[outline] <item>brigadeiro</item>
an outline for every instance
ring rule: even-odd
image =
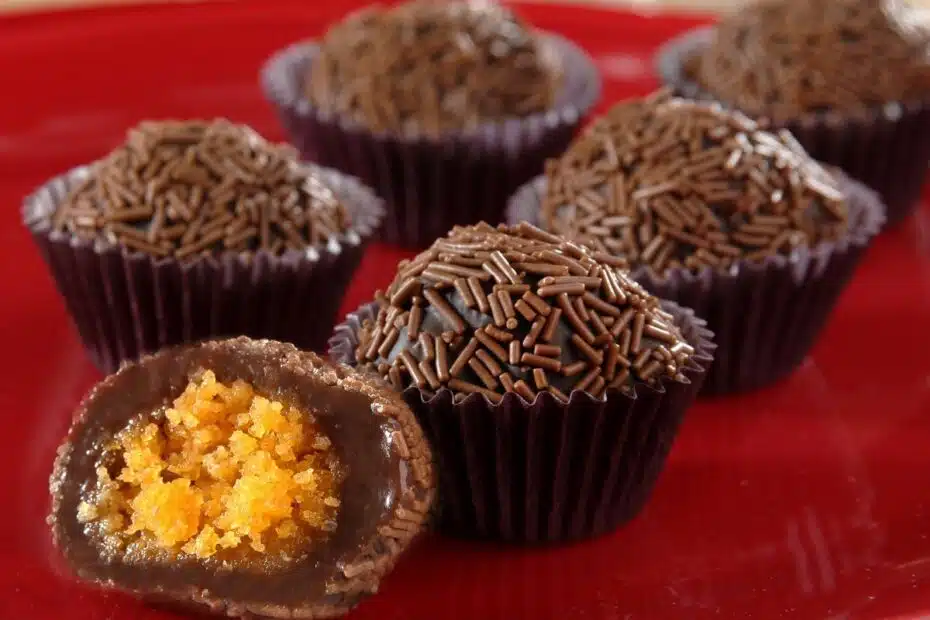
[[[669,43],[659,55],[658,68],[665,83],[684,96],[714,99],[766,122],[772,127],[789,129],[815,159],[841,167],[848,174],[879,192],[887,206],[889,225],[901,221],[916,208],[930,158],[930,54],[930,23],[923,9],[888,0],[768,0],[741,9],[716,26],[692,31]]]
[[[91,359],[105,373],[122,363],[164,346],[222,335],[274,337],[312,350],[326,342],[347,285],[383,215],[382,202],[360,182],[334,170],[299,163],[292,148],[269,143],[247,127],[219,120],[146,122],[129,131],[126,142],[103,159],[54,178],[26,199],[22,216],[48,266]]]
[[[267,98],[275,105],[287,133],[305,157],[360,177],[386,199],[388,212],[381,236],[388,242],[423,248],[457,224],[501,221],[509,193],[541,170],[544,160],[561,152],[600,94],[600,76],[591,59],[578,47],[558,35],[534,31],[509,9],[489,2],[419,1],[388,8],[373,6],[353,14],[331,28],[319,42],[299,43],[273,56],[263,70],[262,81]]]
[[[713,351],[710,334],[690,310],[654,298],[627,276],[614,259],[562,240],[527,224],[497,228],[483,224],[456,228],[417,257],[401,263],[392,284],[338,327],[330,343],[333,358],[380,375],[404,395],[432,444],[440,470],[440,527],[454,535],[524,542],[555,542],[603,534],[635,516],[649,498],[683,417],[701,385]]]
[[[396,394],[376,380],[276,341],[239,338],[165,350],[121,369],[96,386],[85,399],[58,454],[51,479],[52,508],[49,520],[55,545],[78,578],[104,588],[128,592],[150,602],[244,618],[329,618],[342,615],[370,593],[423,528],[436,489],[431,451],[411,411]]]
[[[806,357],[864,251],[884,223],[884,207],[876,194],[839,173],[833,174],[814,162],[786,131],[775,134],[761,130],[749,118],[716,105],[680,99],[662,93],[618,104],[581,135],[561,158],[548,163],[546,175],[527,184],[511,199],[510,220],[537,222],[550,232],[629,263],[633,277],[656,295],[693,309],[715,334],[715,361],[704,384],[704,393],[726,393],[762,387],[788,375]]]

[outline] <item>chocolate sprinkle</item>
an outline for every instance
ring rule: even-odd
[[[559,71],[531,29],[509,10],[494,3],[420,0],[391,8],[371,7],[353,14],[327,32],[310,72],[305,94],[319,109],[349,118],[374,131],[393,131],[432,135],[475,127],[481,124],[543,112],[554,103]]]
[[[653,385],[663,377],[683,380],[681,370],[694,352],[668,314],[661,309],[658,302],[624,272],[597,260],[593,252],[579,245],[557,239],[528,224],[493,227],[485,224],[456,228],[419,256],[398,266],[398,275],[386,291],[376,294],[381,303],[377,318],[362,325],[355,355],[360,365],[391,381],[398,390],[412,385],[430,394],[445,386],[459,399],[476,392],[497,403],[504,392],[514,392],[530,401],[538,391],[547,391],[562,401],[575,389],[586,390],[598,398],[611,388],[630,392],[638,382]],[[451,267],[483,268],[488,266],[502,277],[468,278],[469,286],[456,286],[427,275]],[[413,335],[404,325],[390,332],[396,337],[382,341],[383,327],[421,307],[423,312],[420,335]],[[491,304],[481,311],[468,301],[485,297]],[[436,351],[422,343],[425,333],[434,335]],[[603,274],[610,272],[611,295],[605,294]],[[636,364],[624,357],[631,344]],[[435,372],[427,372],[425,363],[435,359]],[[520,301],[531,313],[520,311]],[[435,337],[447,333],[448,341]],[[616,329],[609,331],[605,319]],[[544,290],[559,286],[558,292]]]
[[[774,254],[790,254],[795,248],[836,240],[847,232],[847,206],[835,180],[805,153],[786,131],[776,135],[762,130],[748,118],[713,105],[676,99],[661,91],[647,98],[617,104],[577,139],[563,157],[547,165],[547,193],[542,208],[542,223],[548,230],[601,252],[649,268],[659,276],[677,268],[697,272],[708,267],[725,271],[741,260],[757,261]],[[605,316],[621,316],[608,300],[615,294],[614,271],[605,268],[601,278],[587,277],[582,284],[561,283],[564,278],[547,278],[554,283],[541,289],[541,296],[585,289],[586,306]],[[559,303],[572,321],[577,322],[577,310]],[[600,302],[592,297],[596,290],[606,298]]]
[[[895,102],[924,99],[930,91],[930,65],[927,61],[930,25],[923,9],[895,0],[769,0],[739,11],[721,22],[715,30],[714,40],[704,53],[692,59],[686,71],[716,97],[753,115],[765,116],[781,123],[806,113],[828,110],[854,111]]]
[[[144,122],[128,132],[126,143],[92,167],[91,176],[62,201],[53,218],[54,229],[87,239],[101,239],[158,257],[173,257],[181,261],[228,252],[247,254],[262,251],[277,254],[323,246],[347,232],[350,223],[347,210],[317,176],[299,163],[292,148],[268,143],[248,127],[223,120]]]

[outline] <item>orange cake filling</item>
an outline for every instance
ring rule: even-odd
[[[203,560],[216,557],[224,562],[260,558],[295,559],[334,528],[339,506],[339,465],[330,442],[310,413],[256,393],[254,387],[241,379],[225,385],[209,369],[194,377],[170,407],[137,417],[113,437],[96,469],[97,485],[78,507],[78,519],[94,528],[107,547],[147,558],[189,556]]]

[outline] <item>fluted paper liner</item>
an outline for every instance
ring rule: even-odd
[[[848,114],[838,111],[807,114],[795,120],[775,127],[788,129],[815,160],[840,167],[850,176],[880,193],[887,210],[887,226],[892,226],[902,221],[918,207],[930,159],[930,94],[926,100],[909,102],[894,102],[856,114]],[[686,74],[685,65],[688,58],[700,53],[712,42],[714,27],[702,27],[688,32],[668,42],[659,52],[656,59],[656,68],[663,83],[673,89],[678,95],[694,99],[715,100],[713,96]]]
[[[234,252],[182,262],[171,257],[160,258],[104,242],[80,240],[65,232],[52,231],[51,216],[72,188],[91,173],[88,167],[79,167],[48,182],[25,200],[22,217],[46,263],[91,360],[104,374],[116,370],[123,361],[138,359],[142,355],[170,345],[201,340],[210,337],[245,335],[291,342],[301,348],[318,350],[326,344],[346,289],[383,214],[382,202],[363,184],[335,170],[313,167],[346,207],[352,219],[350,231],[319,248],[275,256],[263,251],[247,257]]]
[[[761,388],[785,377],[800,365],[813,346],[842,292],[850,280],[866,249],[885,223],[885,210],[878,195],[860,183],[838,173],[838,179],[850,210],[849,230],[845,237],[835,242],[797,250],[791,256],[775,255],[757,263],[738,264],[735,269],[724,273],[708,267],[697,274],[681,269],[661,278],[642,267],[633,269],[632,276],[655,295],[693,309],[715,335],[716,352],[714,362],[703,385],[702,394],[724,394]],[[513,196],[508,207],[508,221],[538,223],[546,187],[546,177],[538,177],[525,185]]]
[[[640,383],[632,397],[612,388],[601,400],[579,391],[573,391],[567,404],[544,392],[529,403],[515,393],[507,393],[499,404],[493,404],[482,395],[474,394],[455,404],[450,390],[443,388],[431,398],[413,386],[402,392],[432,444],[440,472],[439,528],[449,535],[524,543],[552,543],[585,538],[609,532],[637,515],[648,500],[665,463],[682,418],[700,388],[713,353],[712,335],[692,312],[673,303],[663,302],[663,308],[673,314],[687,341],[697,350],[684,372],[687,381],[663,380],[657,390]],[[359,332],[364,321],[377,317],[377,302],[361,307],[337,327],[330,343],[330,354],[335,361],[354,365]]]
[[[601,82],[596,66],[584,51],[562,37],[546,33],[541,40],[552,51],[563,77],[555,106],[547,112],[496,123],[485,124],[474,131],[444,134],[437,138],[371,132],[353,122],[317,109],[306,98],[304,86],[319,48],[314,42],[296,44],[274,55],[263,68],[261,79],[266,98],[274,105],[287,135],[305,158],[356,176],[372,187],[386,202],[387,212],[380,238],[387,242],[415,248],[427,246],[454,226],[479,222],[500,223],[510,194],[520,185],[542,171],[545,160],[564,151],[582,120],[599,98]]]

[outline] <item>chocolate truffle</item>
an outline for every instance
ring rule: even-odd
[[[145,122],[128,132],[126,141],[103,159],[51,179],[25,200],[22,217],[51,272],[92,361],[105,373],[115,371],[121,363],[165,347],[211,338],[241,335],[285,341],[304,349],[317,349],[326,342],[347,286],[384,214],[383,202],[356,179],[325,167],[299,162],[293,149],[267,142],[246,126],[218,120]]]
[[[759,388],[784,378],[804,361],[866,249],[885,221],[885,206],[871,190],[836,169],[826,170],[811,159],[787,132],[768,133],[747,117],[714,104],[678,99],[660,91],[646,98],[619,103],[591,125],[560,159],[549,162],[545,173],[513,195],[507,220],[537,222],[547,231],[630,263],[631,276],[652,294],[687,307],[706,320],[718,349],[702,390],[708,394],[723,394]]]
[[[202,256],[226,253],[251,254],[261,251],[277,256],[287,252],[312,253],[350,233],[351,215],[323,179],[310,168],[300,165],[292,148],[267,142],[247,126],[218,121],[145,122],[128,132],[127,142],[91,168],[91,174],[59,204],[52,218],[53,228],[83,239],[95,239],[159,257],[171,256],[182,261]]]
[[[432,135],[476,127],[480,124],[544,112],[555,103],[558,83],[558,67],[530,28],[506,8],[487,2],[441,2],[419,0],[390,8],[372,7],[357,13],[330,29],[323,40],[319,56],[314,60],[306,89],[309,100],[323,111],[348,117],[373,131],[412,132]]]
[[[388,379],[398,391],[413,385],[430,395],[444,388],[453,391],[456,401],[472,393],[483,394],[494,404],[507,392],[515,392],[531,403],[539,392],[548,392],[566,403],[573,391],[582,391],[601,399],[610,388],[633,394],[637,384],[657,385],[661,379],[683,380],[681,372],[695,349],[683,339],[672,317],[609,256],[593,252],[526,224],[511,227],[482,225],[457,228],[414,259],[400,263],[397,275],[386,291],[377,295],[381,304],[376,319],[362,326],[355,361]]]
[[[697,272],[709,268],[726,271],[743,262],[757,262],[775,254],[790,255],[801,247],[811,247],[843,238],[848,228],[848,208],[836,180],[798,145],[787,132],[768,133],[740,113],[727,111],[716,105],[678,99],[661,92],[651,97],[617,104],[580,136],[563,156],[547,165],[547,192],[542,206],[541,221],[546,230],[628,261],[632,267],[644,266],[660,276],[679,269]]]
[[[55,543],[79,578],[158,602],[172,602],[232,616],[253,617],[323,618],[342,614],[371,592],[422,527],[435,491],[430,450],[409,408],[396,396],[375,381],[285,344],[241,338],[164,351],[125,367],[99,384],[84,401],[58,455],[50,482],[53,504],[49,519]]]
[[[920,9],[895,0],[767,0],[736,12],[718,25],[711,43],[702,53],[693,57],[686,68],[693,78],[715,97],[753,115],[766,116],[779,122],[811,112],[831,110],[849,112],[901,101],[923,100],[930,92],[930,65],[928,61],[930,23]]]

